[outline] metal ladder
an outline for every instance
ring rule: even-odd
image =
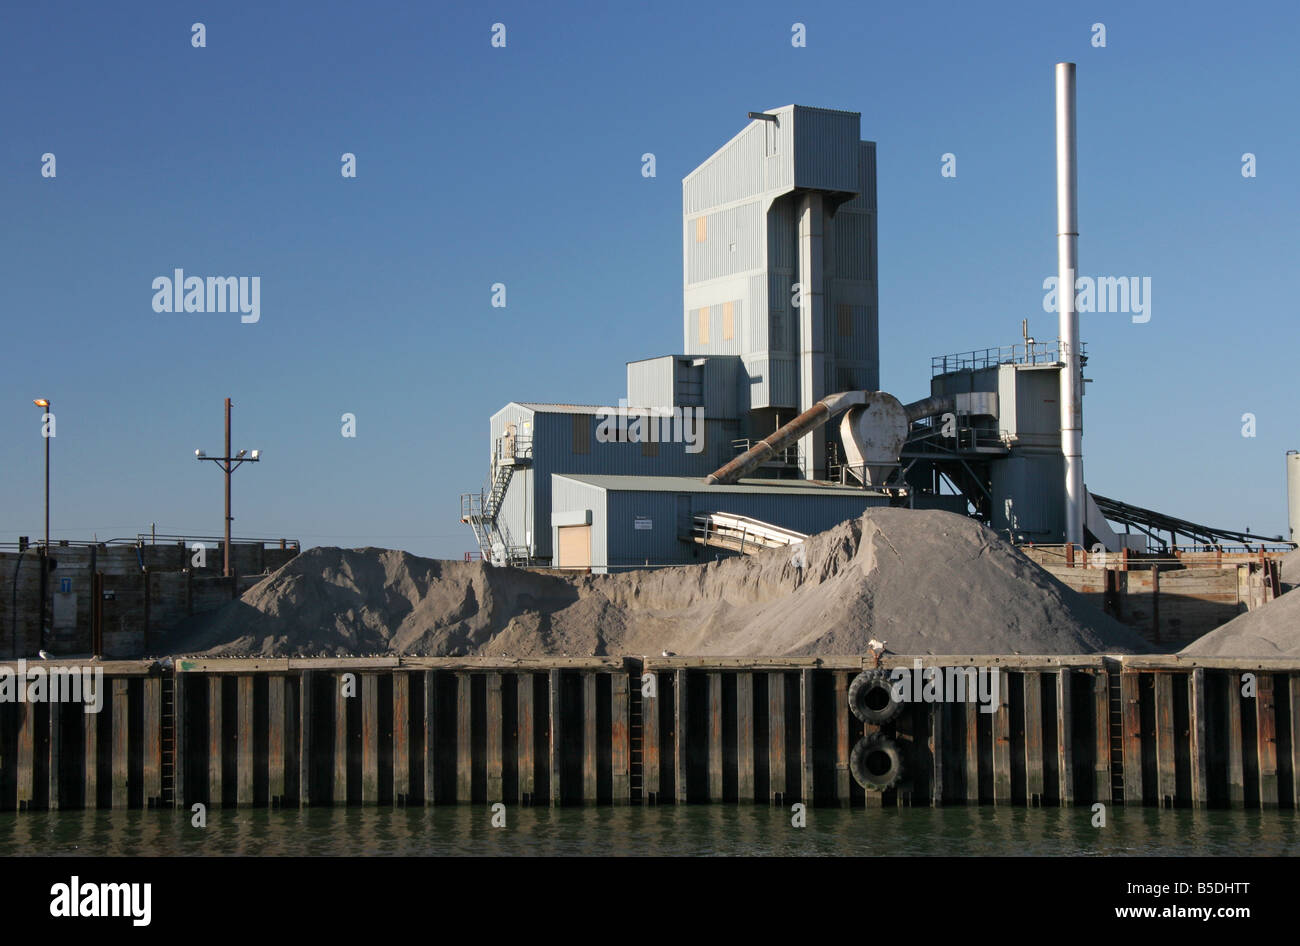
[[[629,775],[631,802],[636,803],[644,800],[643,758],[643,712],[639,676],[631,673],[629,681]]]
[[[1114,804],[1122,804],[1124,799],[1123,719],[1120,676],[1108,667],[1106,671],[1108,682],[1109,704],[1109,730],[1111,774],[1111,799]]]
[[[176,723],[174,674],[166,673],[161,678],[161,806],[174,808],[176,796],[176,772],[175,768],[176,754]]]

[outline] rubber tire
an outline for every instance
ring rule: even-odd
[[[892,696],[892,686],[888,671],[881,668],[860,672],[851,683],[848,692],[849,706],[854,715],[864,723],[878,725],[888,721],[902,711],[903,704],[894,700]],[[868,705],[867,695],[876,688],[883,688],[889,696],[886,706],[877,710]]]
[[[865,790],[884,791],[896,785],[902,777],[904,769],[901,753],[893,740],[881,733],[877,732],[863,737],[855,746],[850,757],[849,768],[854,778]],[[867,767],[867,758],[877,752],[884,752],[890,759],[890,768],[881,775],[873,775]]]

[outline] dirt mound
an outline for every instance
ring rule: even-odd
[[[1198,656],[1250,657],[1300,657],[1300,592],[1289,592],[1253,611],[1245,613],[1200,638],[1181,651],[1181,655]]]
[[[875,509],[796,546],[702,565],[605,575],[570,575],[421,558],[393,550],[318,548],[302,553],[223,610],[190,621],[173,635],[172,653],[295,655],[408,654],[513,656],[657,654],[664,650],[685,655],[847,655],[864,653],[872,636],[885,641],[895,654],[932,654],[1144,652],[1150,649],[1136,633],[1111,619],[977,522],[945,512]]]

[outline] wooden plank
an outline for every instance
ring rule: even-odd
[[[930,802],[933,807],[942,807],[944,800],[944,768],[943,764],[944,748],[944,721],[946,701],[930,702],[930,720],[931,792]]]
[[[1142,745],[1140,693],[1141,674],[1125,671],[1121,675],[1122,755],[1123,763],[1124,801],[1125,806],[1141,805],[1143,800]]]
[[[127,808],[129,804],[129,770],[128,766],[129,736],[129,714],[128,679],[114,678],[112,690],[112,734],[113,756],[111,763],[112,776],[111,793],[112,808]],[[28,706],[29,714],[32,708]]]
[[[1031,807],[1038,807],[1042,805],[1045,788],[1042,711],[1042,673],[1030,671],[1022,675],[1024,703],[1026,802]]]
[[[1058,794],[1061,807],[1071,807],[1074,803],[1073,715],[1071,670],[1063,668],[1056,673],[1057,743]]]
[[[142,681],[142,710],[141,745],[143,792],[142,806],[146,809],[161,807],[162,797],[162,678],[158,676],[149,676]]]
[[[1240,691],[1241,683],[1239,672],[1233,671],[1226,674],[1227,757],[1228,806],[1238,808],[1244,807],[1243,735]]]
[[[978,805],[980,800],[979,789],[979,756],[978,723],[980,712],[980,704],[975,700],[970,700],[965,705],[965,779],[966,799],[967,805]]]
[[[611,772],[612,802],[617,805],[631,803],[631,776],[629,676],[628,672],[616,672],[611,675]]]
[[[333,791],[332,800],[334,805],[346,805],[348,800],[347,790],[348,784],[348,740],[347,712],[349,700],[356,697],[344,697],[343,692],[343,679],[341,675],[334,681],[335,691],[335,731],[333,759]]]
[[[237,802],[238,807],[247,807],[252,805],[254,800],[254,678],[250,675],[240,675],[237,680],[237,741],[236,772]]]
[[[88,809],[98,809],[98,737],[100,713],[83,713],[83,793],[83,806]],[[101,692],[100,699],[104,698]]]
[[[597,800],[598,783],[597,778],[598,753],[597,720],[596,677],[594,672],[585,672],[581,675],[582,689],[583,737],[583,787],[582,796],[584,803],[594,804]]]
[[[406,805],[414,793],[411,781],[410,695],[410,674],[404,671],[393,673],[392,686],[392,797],[394,805]]]
[[[424,707],[423,734],[423,793],[425,806],[432,805],[441,800],[437,790],[437,778],[439,771],[437,760],[438,742],[437,738],[438,692],[437,672],[432,670],[424,670],[423,675]]]
[[[850,673],[846,671],[835,671],[833,676],[834,684],[835,754],[835,798],[839,807],[849,807],[851,803],[851,775],[849,769],[849,761],[851,753],[849,726],[849,715],[847,694],[850,681]]]
[[[472,747],[472,679],[470,673],[456,673],[457,689],[457,753],[456,776],[456,802],[461,803],[472,803],[472,766],[473,762]]]
[[[647,803],[658,803],[661,790],[662,741],[660,713],[661,709],[658,686],[659,682],[658,675],[652,672],[643,670],[642,679],[642,768],[643,800]],[[654,697],[646,695],[652,680]]]
[[[1093,706],[1094,728],[1093,763],[1093,801],[1109,804],[1113,801],[1111,733],[1112,729],[1109,674],[1104,670],[1093,671]]]
[[[674,783],[676,802],[682,804],[688,800],[687,771],[687,713],[688,709],[687,694],[687,671],[679,669],[674,672],[674,704],[675,712],[674,735]]]
[[[815,718],[814,699],[815,695],[813,669],[804,669],[800,675],[800,690],[801,736],[800,747],[801,769],[801,798],[806,805],[813,806],[815,799],[814,775],[815,771]]]
[[[1011,769],[1011,736],[1010,681],[1008,676],[1004,674],[1000,680],[999,691],[999,704],[993,719],[993,744],[992,749],[994,805],[1010,804],[1012,799],[1011,788],[1012,784]]]
[[[64,756],[61,724],[63,703],[57,699],[51,699],[48,705],[48,721],[49,729],[47,747],[46,769],[48,778],[47,799],[48,809],[52,811],[58,810],[62,807],[61,778],[61,770]]]
[[[222,753],[223,741],[222,676],[213,676],[208,678],[208,744],[207,759],[208,763],[207,802],[208,807],[220,807],[223,803],[223,776]]]
[[[1176,776],[1173,679],[1170,673],[1155,673],[1155,710],[1157,765],[1157,805],[1169,808],[1174,807],[1176,792]]]
[[[286,677],[276,674],[267,678],[267,798],[269,806],[276,808],[283,806],[286,791],[286,732],[287,726],[286,705]]]
[[[1278,762],[1274,678],[1272,674],[1260,672],[1257,676],[1256,720],[1258,775],[1258,795],[1260,808],[1277,808],[1279,800],[1278,779]]]
[[[1290,723],[1292,806],[1294,810],[1300,810],[1300,672],[1294,672],[1289,675],[1289,719]]]
[[[557,669],[553,669],[548,672],[549,730],[549,798],[551,806],[559,806],[563,804],[562,764],[561,719],[561,672]]]
[[[18,724],[16,750],[17,780],[16,804],[19,811],[29,810],[35,803],[35,726],[36,704],[25,701],[16,704],[20,719]],[[25,688],[29,682],[20,675],[16,680],[16,687]],[[116,735],[116,723],[114,729]]]
[[[379,679],[375,673],[361,673],[361,739],[362,755],[361,778],[361,801],[363,805],[373,805],[379,803],[379,761],[381,733],[379,719]]]
[[[504,762],[504,713],[503,708],[502,675],[499,671],[486,674],[486,765],[487,773],[486,777],[487,803],[504,802],[504,786],[503,782]]]
[[[535,694],[534,675],[529,672],[520,672],[516,678],[518,778],[517,782],[518,800],[519,804],[531,804],[536,793],[534,708]]]
[[[715,671],[707,674],[708,688],[708,788],[709,800],[713,802],[723,801],[723,744],[722,721],[722,683],[721,674]]]
[[[1189,714],[1192,804],[1198,808],[1205,808],[1208,804],[1208,771],[1207,761],[1208,745],[1206,737],[1206,707],[1205,670],[1201,668],[1194,668],[1189,676]]]
[[[300,807],[309,806],[314,798],[311,781],[312,759],[316,749],[313,721],[312,698],[315,676],[315,672],[304,670],[299,674],[298,720],[298,798]]]
[[[784,803],[787,792],[786,776],[785,685],[784,672],[775,671],[768,674],[768,710],[769,802],[775,805]]]

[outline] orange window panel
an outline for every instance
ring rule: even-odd
[[[725,341],[734,339],[734,304],[731,302],[725,302],[722,308],[722,337]]]

